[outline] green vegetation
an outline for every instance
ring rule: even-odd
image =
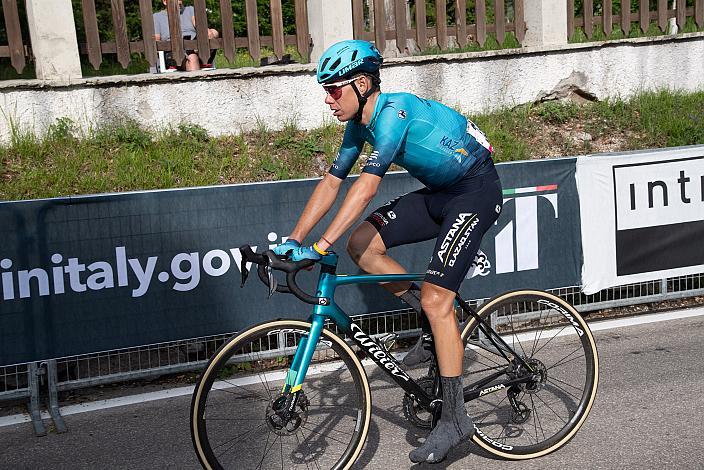
[[[276,132],[259,123],[255,130],[218,137],[209,136],[203,128],[193,124],[183,124],[172,129],[149,130],[127,121],[86,132],[81,132],[73,121],[63,118],[54,123],[42,138],[14,126],[11,144],[0,147],[0,200],[15,200],[97,193],[278,180],[320,176],[328,169],[342,138],[343,126],[332,123],[311,131],[300,130],[292,120]],[[495,149],[495,161],[508,161],[553,156],[699,144],[704,144],[704,92],[689,94],[661,91],[642,94],[629,100],[612,100],[582,105],[554,102],[523,106],[470,117],[484,130]]]

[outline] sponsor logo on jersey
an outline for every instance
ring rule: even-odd
[[[457,153],[459,153],[465,156],[468,156],[468,152],[463,148],[459,148],[454,151]]]
[[[371,153],[366,162],[364,166],[367,167],[380,167],[381,165],[377,160],[379,155],[379,151],[376,150]]]
[[[397,115],[399,119],[406,119],[407,115],[406,111],[402,109],[403,110],[399,110]]]
[[[440,140],[439,145],[440,143],[440,146],[446,149],[454,151],[457,151],[458,145],[462,142],[459,140],[453,139],[447,136],[443,136]]]

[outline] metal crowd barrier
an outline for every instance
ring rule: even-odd
[[[42,362],[0,367],[0,401],[27,401],[37,436],[46,434],[39,412],[40,394],[39,381],[46,382],[46,391],[49,411],[58,432],[65,430],[58,407],[58,393],[88,387],[125,381],[154,378],[163,375],[195,371],[201,369],[213,353],[231,334],[218,335],[61,358]],[[604,290],[592,295],[584,295],[578,286],[552,289],[551,292],[567,300],[586,316],[594,311],[704,295],[704,273],[621,286]],[[419,331],[419,320],[411,309],[358,315],[352,317],[369,335],[397,334],[399,338],[411,338],[417,336]],[[487,299],[480,299],[470,302],[476,306]]]

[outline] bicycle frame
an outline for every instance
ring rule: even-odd
[[[337,287],[345,285],[405,281],[418,281],[424,279],[424,274],[418,273],[410,274],[364,275],[340,275],[335,272],[338,259],[336,253],[329,253],[320,262],[321,268],[316,295],[323,300],[315,306],[309,320],[312,326],[308,335],[304,335],[299,343],[284,384],[283,393],[295,393],[301,391],[309,365],[320,339],[321,333],[327,319],[333,322],[345,333],[385,372],[408,394],[416,400],[425,410],[432,410],[435,399],[423,390],[404,370],[395,358],[383,347],[365,333],[334,301],[334,294]],[[506,371],[500,371],[487,378],[464,388],[464,397],[466,402],[525,381],[527,378],[514,378],[487,388],[483,387],[503,375]],[[480,328],[500,352],[508,359],[505,352],[509,352],[524,366],[531,370],[530,366],[505,343],[492,328],[479,318],[475,311],[458,296],[457,300],[461,308],[468,314],[474,316],[480,324]]]

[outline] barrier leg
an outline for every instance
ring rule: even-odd
[[[29,377],[30,398],[29,407],[30,415],[36,436],[41,437],[47,434],[46,429],[43,424],[40,411],[40,400],[39,379],[38,377],[40,372],[36,362],[29,363],[28,373]]]
[[[57,373],[56,359],[47,361],[49,400],[49,412],[54,423],[56,429],[58,433],[63,433],[67,431],[67,428],[62,418],[58,404]]]

